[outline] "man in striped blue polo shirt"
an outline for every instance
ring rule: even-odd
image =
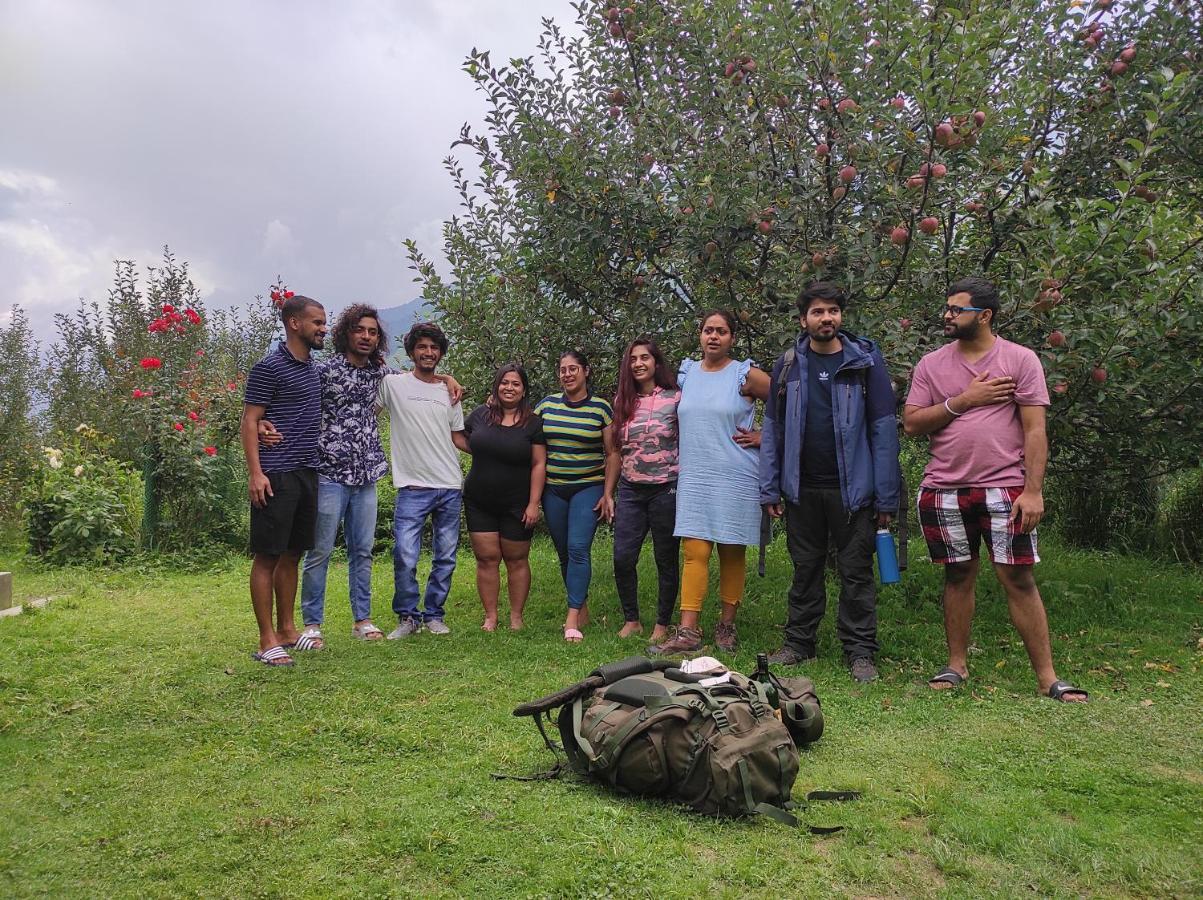
[[[286,666],[294,663],[286,649],[298,639],[294,616],[299,560],[304,552],[313,547],[317,508],[318,437],[320,432],[321,382],[311,351],[322,349],[327,329],[325,309],[315,300],[298,294],[285,301],[280,313],[287,337],[254,366],[248,375],[240,431],[249,474],[248,489],[251,505],[251,549],[254,554],[250,578],[251,601],[259,629],[259,650],[253,657],[269,666]],[[259,421],[267,417],[283,439],[271,447],[259,445]]]

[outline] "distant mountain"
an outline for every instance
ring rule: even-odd
[[[381,320],[393,346],[399,349],[401,339],[416,322],[436,318],[436,313],[432,308],[428,307],[424,298],[420,297],[403,305],[379,310]]]
[[[424,298],[420,297],[403,305],[379,310],[380,318],[389,339],[390,346],[389,363],[395,366],[408,369],[410,362],[404,351],[402,342],[405,335],[415,323],[436,318],[436,313],[432,308],[428,307]]]

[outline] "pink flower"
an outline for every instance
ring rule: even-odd
[[[186,309],[184,314],[192,324],[197,325],[201,324],[201,317],[194,309],[189,308]]]
[[[204,448],[204,452],[211,457],[215,456],[217,453],[217,448],[213,446],[208,446]]]
[[[194,422],[199,421],[199,415],[194,411],[189,411],[187,416],[190,420]]]
[[[156,370],[162,367],[162,362],[160,358],[152,357],[142,358],[140,365],[143,369],[150,370]]]
[[[140,389],[134,389],[132,392],[132,397],[135,399],[140,399],[148,395]]]
[[[195,355],[198,357],[202,357],[206,354],[204,354],[204,350],[197,350]]]
[[[184,425],[179,422],[175,422],[172,426],[174,430],[181,432],[184,430]]]
[[[163,313],[168,314],[175,312],[175,308],[172,304],[164,303],[161,308]]]
[[[228,391],[232,392],[236,390],[237,386],[235,382],[229,382],[226,386]]]

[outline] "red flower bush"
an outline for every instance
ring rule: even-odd
[[[184,316],[194,325],[199,325],[201,322],[201,316],[194,310],[190,308],[185,310]]]
[[[146,370],[156,370],[162,367],[162,360],[156,357],[148,357],[141,359],[140,364],[141,367]]]

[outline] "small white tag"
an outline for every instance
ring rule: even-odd
[[[716,676],[706,678],[698,682],[700,685],[708,687],[728,682],[730,681],[730,672],[729,671]]]
[[[718,671],[727,672],[727,667],[714,657],[708,656],[705,656],[683,661],[679,667],[681,671],[690,674],[697,674],[705,672]]]

